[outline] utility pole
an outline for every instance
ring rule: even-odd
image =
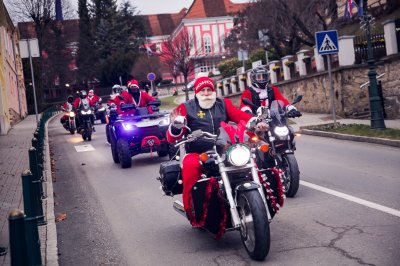
[[[373,56],[373,52],[371,36],[371,31],[372,23],[374,19],[371,15],[367,15],[368,9],[368,0],[363,0],[363,4],[364,12],[362,19],[361,26],[365,31],[367,40],[368,58],[367,60],[369,69],[368,74],[370,86],[369,87],[370,110],[371,116],[371,129],[376,129],[381,130],[386,129],[383,112],[382,105],[382,100],[378,92],[377,77],[376,79],[377,74],[375,66],[375,61]]]

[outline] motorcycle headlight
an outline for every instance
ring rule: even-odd
[[[89,109],[86,113],[89,115],[93,112]]]
[[[134,124],[130,123],[121,123],[123,128],[125,129],[123,130],[131,131],[136,129],[136,126]]]
[[[169,125],[170,123],[170,118],[168,115],[167,117],[160,121],[159,124],[161,126]]]
[[[74,112],[70,112],[69,115],[70,117],[74,117],[75,115],[75,113]]]
[[[105,107],[102,107],[97,110],[101,112],[105,111]]]
[[[239,144],[235,144],[230,147],[227,151],[227,156],[228,160],[232,165],[237,166],[243,166],[247,164],[249,162],[251,155],[250,149],[247,146]]]
[[[274,130],[275,135],[281,138],[284,137],[285,137],[289,134],[289,130],[288,127],[284,126],[280,126],[282,127],[276,127]]]

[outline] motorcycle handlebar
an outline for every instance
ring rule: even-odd
[[[199,130],[197,130],[190,134],[186,137],[176,142],[175,147],[178,147],[188,142],[191,142],[196,140],[199,138],[201,138],[211,140],[215,140],[217,137],[217,135],[212,134],[208,132],[206,132]]]

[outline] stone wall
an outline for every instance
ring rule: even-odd
[[[360,85],[368,81],[368,65],[358,65],[349,67],[341,67],[332,70],[332,74],[336,114],[342,117],[357,117],[369,114],[369,104],[368,85],[360,89]],[[289,101],[293,100],[297,95],[303,95],[303,100],[296,105],[300,111],[314,113],[331,113],[329,77],[328,71],[322,72],[295,79],[288,81],[274,84],[279,87],[285,96]],[[400,119],[400,56],[396,55],[385,59],[377,64],[376,71],[378,75],[385,73],[385,75],[379,79],[382,83],[385,110],[388,119]],[[240,94],[234,94],[230,96],[235,105],[240,104]]]

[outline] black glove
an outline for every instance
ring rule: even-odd
[[[288,117],[289,117],[293,118],[302,116],[301,112],[297,111],[299,110],[293,109],[288,112]]]

